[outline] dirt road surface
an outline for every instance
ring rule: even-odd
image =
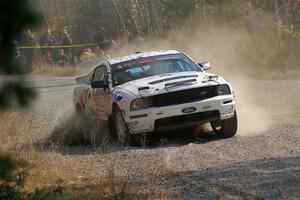
[[[238,114],[240,108],[239,123],[240,129],[235,137],[228,139],[215,139],[211,134],[199,135],[195,138],[188,137],[187,131],[168,133],[160,144],[149,147],[121,147],[115,144],[111,147],[65,146],[56,149],[57,152],[75,161],[74,167],[80,170],[82,176],[100,177],[108,175],[112,170],[117,177],[122,177],[133,184],[143,187],[145,191],[153,187],[168,193],[172,198],[189,199],[300,199],[300,80],[250,80],[232,84],[238,88],[242,84],[247,85],[247,97],[251,97],[251,107],[245,103],[238,106]],[[35,76],[30,79],[38,90],[40,94],[38,99],[34,103],[31,110],[25,110],[30,115],[53,124],[49,129],[40,131],[36,136],[37,141],[42,140],[51,134],[55,126],[63,121],[65,116],[72,111],[72,93],[74,81],[72,78],[49,78],[41,76]],[[255,129],[263,124],[267,128]],[[239,102],[239,90],[236,95]],[[253,110],[253,106],[260,109]],[[266,117],[259,120],[262,115]],[[269,121],[265,124],[264,119]]]

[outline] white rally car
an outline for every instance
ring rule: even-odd
[[[193,60],[183,53],[173,50],[159,51],[140,53],[140,52],[127,56],[104,61],[95,66],[89,74],[76,78],[76,86],[74,90],[74,102],[75,108],[78,113],[84,113],[97,119],[98,123],[104,120],[110,120],[119,142],[123,144],[129,144],[137,138],[148,133],[158,132],[162,131],[195,126],[210,122],[215,134],[223,138],[231,137],[235,135],[237,130],[237,119],[233,89],[229,83],[220,76],[206,72],[210,68],[210,64],[206,62],[197,64]]]

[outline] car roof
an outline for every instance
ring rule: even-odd
[[[119,57],[108,60],[106,61],[111,65],[112,65],[137,59],[150,57],[153,56],[168,55],[182,53],[176,50],[163,50],[161,51],[156,51],[142,52],[138,52],[134,54],[121,57]]]

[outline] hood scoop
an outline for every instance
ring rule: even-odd
[[[187,83],[192,83],[198,81],[195,79],[186,79],[188,80],[184,80],[175,82],[170,82],[165,84],[165,87],[175,86],[180,85]]]
[[[139,87],[138,90],[139,92],[147,90],[150,90],[150,87],[148,86],[144,86],[146,87]]]
[[[181,76],[177,76],[168,78],[162,79],[156,81],[150,82],[147,84],[154,85],[160,83],[174,80],[178,79],[189,78],[196,78],[199,76],[197,75],[183,75]],[[193,79],[191,80],[195,80],[197,79]],[[192,81],[187,81],[190,82]]]

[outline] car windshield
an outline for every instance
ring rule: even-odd
[[[113,85],[115,86],[123,84],[127,82],[147,77],[164,74],[168,73],[183,72],[194,71],[198,72],[203,70],[187,57],[182,54],[172,54],[170,55],[156,56],[138,59],[120,63],[111,66],[112,71],[112,75]]]

